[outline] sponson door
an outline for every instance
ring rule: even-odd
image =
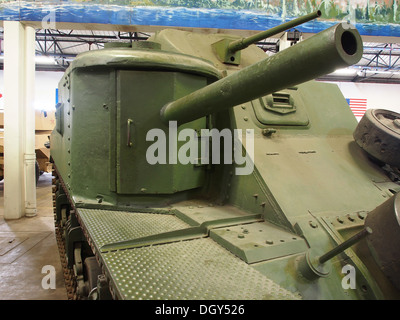
[[[160,119],[160,110],[165,104],[183,96],[206,85],[206,79],[200,76],[176,72],[118,70],[116,76],[117,98],[116,125],[116,146],[115,155],[116,173],[115,177],[117,194],[169,194],[199,187],[203,184],[205,172],[203,167],[191,163],[183,164],[175,154],[187,141],[177,141],[177,137],[182,129],[189,128],[195,130],[199,130],[206,127],[206,119],[202,118],[181,126],[175,130],[174,124],[167,125],[162,123]]]

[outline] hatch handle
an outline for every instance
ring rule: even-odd
[[[132,119],[128,119],[127,122],[127,145],[128,147],[132,147],[133,143],[131,140],[131,125],[133,122],[133,120]]]

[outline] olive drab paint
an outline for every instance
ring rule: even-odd
[[[76,290],[82,297],[112,297],[118,299],[235,299],[386,299],[400,296],[390,278],[379,275],[380,270],[370,266],[374,263],[369,246],[386,258],[377,242],[380,226],[372,220],[370,228],[364,226],[367,215],[400,189],[355,142],[352,135],[358,124],[337,85],[313,80],[318,77],[358,62],[362,55],[362,39],[353,25],[341,23],[268,57],[261,49],[236,35],[219,33],[207,34],[168,29],[158,32],[147,41],[119,44],[81,54],[69,66],[59,84],[59,99],[56,115],[57,125],[51,136],[51,154],[54,165],[54,208],[59,239],[64,243],[67,267],[76,271]],[[84,281],[88,268],[92,274],[100,273],[102,281],[90,284]],[[384,207],[388,217],[398,210],[397,201]],[[238,43],[247,44],[235,51]],[[345,265],[355,268],[347,271]],[[217,312],[217,307],[208,312]]]

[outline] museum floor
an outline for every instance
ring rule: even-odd
[[[15,220],[4,220],[4,214],[3,181],[0,182],[0,300],[67,300],[67,296],[54,232],[54,222],[52,204],[51,182],[52,178],[51,173],[44,173],[39,180],[37,188],[37,216],[30,218],[25,217]],[[54,282],[56,288],[50,288]]]

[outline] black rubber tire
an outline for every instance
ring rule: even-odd
[[[353,134],[353,136],[357,144],[373,158],[395,167],[400,167],[400,114],[392,111],[381,109],[368,109],[360,121]]]

